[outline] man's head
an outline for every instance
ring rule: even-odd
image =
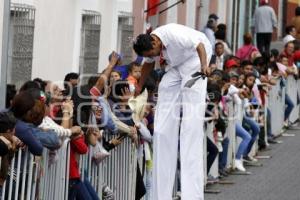
[[[128,67],[128,71],[130,75],[134,77],[135,79],[139,80],[141,76],[141,67],[138,63],[132,62]]]
[[[136,39],[133,45],[133,47],[137,55],[145,57],[150,57],[159,56],[162,48],[162,43],[158,37],[154,35],[148,34],[140,34]]]
[[[219,17],[215,14],[210,14],[208,18],[207,25],[207,27],[213,29],[214,31],[218,28],[217,27],[218,22],[217,24]]]
[[[291,40],[290,42],[286,43],[285,47],[285,51],[287,55],[292,55],[294,51],[294,44]]]
[[[0,115],[0,133],[13,133],[14,131],[15,126],[16,122],[16,119],[11,112],[1,112]]]
[[[295,26],[291,25],[286,27],[285,32],[287,35],[292,35],[290,36],[296,37],[297,32]]]
[[[245,74],[253,73],[253,69],[254,71],[252,63],[249,61],[246,60],[241,63],[241,64],[243,71],[244,75]]]
[[[219,42],[215,44],[215,52],[217,56],[220,56],[224,54],[224,47],[223,43]]]
[[[68,87],[69,86],[76,87],[79,82],[79,74],[72,72],[67,74],[66,75],[64,81],[65,83],[64,86],[66,90]]]

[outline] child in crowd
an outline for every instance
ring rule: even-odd
[[[141,67],[138,63],[132,62],[128,67],[129,77],[128,75],[127,80],[129,84],[129,88],[131,93],[134,93],[135,89],[137,86],[139,80],[141,76]]]

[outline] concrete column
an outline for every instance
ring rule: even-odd
[[[3,0],[5,1],[1,1],[0,6],[0,34],[0,53],[1,57],[0,58],[0,73],[1,71],[0,78],[0,109],[1,109],[5,108],[6,98],[6,84],[7,74],[8,54],[8,49],[9,33],[9,29],[10,9],[10,0]]]

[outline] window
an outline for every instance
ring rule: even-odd
[[[132,50],[133,30],[133,17],[126,13],[120,16],[119,15],[118,24],[118,52],[120,52],[123,56],[123,63],[126,64],[130,63],[132,60],[132,54],[133,54]]]
[[[94,74],[98,72],[98,64],[99,56],[100,42],[101,22],[101,18],[100,13],[92,11],[85,11],[82,17],[81,39],[81,43],[80,60],[79,66],[80,74]],[[84,83],[84,80],[80,80],[83,81]]]
[[[31,79],[32,66],[33,52],[34,30],[35,24],[35,9],[30,6],[22,4],[11,4],[10,28],[9,48],[9,54],[7,76],[7,83],[15,84],[18,88],[26,81]]]

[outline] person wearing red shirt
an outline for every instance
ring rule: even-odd
[[[78,160],[78,155],[82,154],[86,154],[88,151],[88,147],[86,143],[85,144],[85,139],[83,134],[80,134],[80,135],[71,139],[70,144],[70,159],[69,186],[69,200],[99,200],[99,199],[95,191],[91,186],[89,183],[81,181],[80,176]]]

